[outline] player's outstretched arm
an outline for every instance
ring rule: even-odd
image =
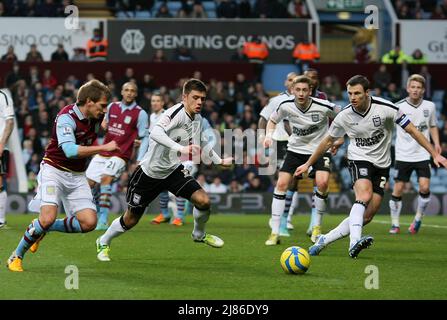
[[[410,123],[405,127],[405,131],[411,135],[416,141],[430,153],[436,166],[439,167],[441,165],[447,168],[447,159],[439,154],[433,147],[431,144],[419,130],[411,123]]]
[[[272,138],[273,132],[275,131],[276,127],[277,124],[274,121],[270,120],[269,120],[267,124],[266,131],[266,135],[263,144],[264,148],[269,148],[272,144],[273,143]]]
[[[318,146],[314,153],[311,156],[306,163],[298,167],[295,172],[294,176],[299,176],[304,173],[308,171],[309,167],[315,163],[328,149],[332,147],[334,143],[337,138],[327,135],[321,142]]]

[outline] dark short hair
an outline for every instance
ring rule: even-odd
[[[188,94],[193,90],[201,92],[207,92],[207,88],[206,86],[201,80],[192,78],[193,79],[190,79],[186,82],[185,83],[183,87],[183,94],[189,95]]]
[[[82,107],[87,101],[88,97],[92,101],[96,103],[104,96],[110,101],[111,93],[108,87],[98,80],[94,79],[89,81],[80,87],[78,92],[77,99],[77,104]]]
[[[360,85],[363,87],[364,91],[366,91],[370,89],[370,83],[368,79],[365,76],[361,75],[356,75],[352,77],[347,81],[346,86],[351,86]]]

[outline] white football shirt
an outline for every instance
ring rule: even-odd
[[[348,148],[348,160],[367,161],[380,168],[386,168],[390,166],[391,162],[390,152],[392,135],[395,123],[404,128],[411,122],[407,116],[399,110],[399,108],[389,101],[378,97],[371,97],[370,102],[370,106],[364,114],[357,112],[352,105],[346,106],[335,118],[329,129],[329,134],[333,137],[337,138],[342,137],[346,134],[351,139]]]
[[[268,121],[271,115],[278,107],[283,101],[291,99],[295,97],[287,91],[285,91],[270,99],[268,104],[261,110],[260,115]],[[288,141],[289,136],[284,126],[284,121],[278,122],[274,132],[272,138],[277,141]]]
[[[407,115],[410,120],[426,138],[430,142],[430,128],[437,126],[436,112],[435,103],[423,99],[418,105],[411,104],[408,99],[404,99],[396,103],[400,110]],[[430,153],[424,148],[406,132],[401,128],[397,126],[395,151],[396,161],[415,162],[430,160]]]
[[[290,99],[283,101],[270,117],[270,120],[277,123],[286,117],[288,119],[292,130],[292,134],[289,139],[287,150],[300,154],[310,155],[315,151],[322,139],[326,136],[328,128],[329,120],[335,117],[336,113],[336,105],[328,101],[312,97],[308,98],[312,100],[306,110],[300,109],[295,102],[295,98],[293,95]]]
[[[4,91],[0,90],[0,137],[2,137],[6,126],[6,120],[9,119],[14,119],[14,111],[13,104],[11,99]],[[5,149],[7,149],[6,147],[5,145]]]
[[[197,113],[193,119],[185,110],[183,103],[178,103],[164,112],[156,123],[150,134],[149,148],[140,164],[144,173],[150,177],[157,179],[163,179],[170,175],[181,163],[181,159],[178,151],[183,146],[189,145],[193,135],[200,136],[200,129],[202,117]],[[162,139],[171,146],[166,146],[154,140],[154,134],[158,131],[163,130],[169,138]]]

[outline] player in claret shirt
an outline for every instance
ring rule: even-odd
[[[40,213],[38,218],[33,220],[7,262],[9,270],[19,272],[23,271],[22,260],[28,249],[49,231],[55,231],[71,233],[89,232],[95,228],[97,220],[96,207],[85,174],[87,166],[87,158],[104,151],[112,151],[119,150],[115,141],[111,141],[107,144],[96,146],[91,145],[96,139],[107,108],[110,92],[104,84],[96,80],[91,80],[79,88],[76,104],[65,106],[58,114],[53,127],[51,139],[44,156],[38,177],[38,190],[33,202],[40,207]],[[66,219],[57,219],[57,212],[62,202],[67,215]]]

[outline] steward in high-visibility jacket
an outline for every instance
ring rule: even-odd
[[[256,37],[253,41],[249,42],[246,42],[243,47],[243,54],[248,58],[249,62],[254,63],[260,63],[262,64],[267,59],[269,55],[269,51],[267,45],[261,41],[259,37]]]
[[[94,32],[94,37],[90,39],[87,43],[87,55],[90,61],[105,61],[107,57],[108,43],[107,39],[104,39],[101,34],[99,29],[95,29]]]
[[[295,47],[292,55],[295,60],[295,63],[304,62],[314,62],[320,58],[320,55],[317,48],[315,44],[305,41],[297,44]]]

